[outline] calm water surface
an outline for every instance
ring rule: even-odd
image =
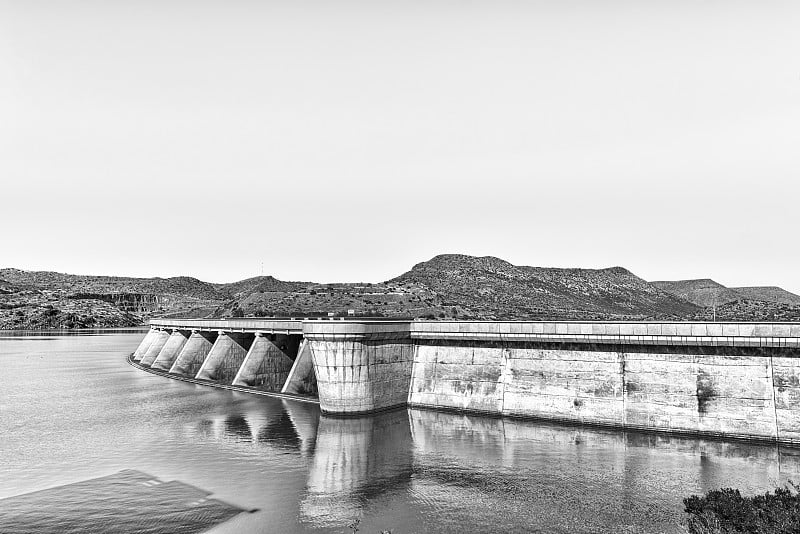
[[[800,452],[796,449],[598,430],[403,409],[373,417],[346,420],[321,416],[317,406],[203,387],[154,376],[129,366],[124,358],[135,349],[145,333],[28,336],[0,333],[0,367],[3,377],[0,406],[0,499],[133,469],[209,490],[215,498],[255,512],[240,514],[208,532],[350,533],[347,524],[360,517],[362,534],[392,529],[393,533],[520,532],[681,532],[683,496],[723,486],[737,487],[748,493],[767,491],[789,479],[800,480]]]

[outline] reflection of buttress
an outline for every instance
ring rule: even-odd
[[[378,493],[406,485],[411,481],[413,452],[408,410],[401,409],[368,417],[350,418],[320,417],[315,450],[309,474],[308,492],[300,505],[303,520],[318,524],[340,524],[360,515],[359,511],[365,499],[371,499]]]

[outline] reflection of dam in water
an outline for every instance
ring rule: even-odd
[[[222,414],[202,420],[194,431],[206,438],[241,443],[300,452],[304,456],[313,454],[317,437],[317,428],[319,421],[319,409],[314,405],[303,403],[281,401],[281,405],[265,405],[263,410],[240,413]]]
[[[773,446],[575,427],[411,409],[404,409],[362,418],[337,418],[321,416],[305,495],[299,507],[303,521],[329,527],[360,516],[368,504],[389,499],[388,493],[403,492],[426,512],[416,520],[450,523],[455,533],[466,524],[492,524],[488,531],[507,532],[520,523],[569,532],[577,518],[583,518],[596,529],[618,530],[619,525],[648,523],[653,531],[670,531],[681,519],[680,498],[700,489],[735,485],[745,492],[800,475],[800,451]]]
[[[741,489],[768,487],[800,475],[800,450],[780,446],[599,429],[403,408],[370,416],[341,418],[321,415],[317,406],[285,400],[256,412],[224,414],[204,420],[195,430],[206,437],[251,447],[298,452],[308,460],[308,479],[298,510],[303,521],[320,526],[340,525],[360,516],[369,503],[389,498],[388,494],[402,492],[433,514],[450,514],[454,525],[477,513],[491,515],[490,510],[515,510],[531,524],[559,525],[552,510],[567,510],[578,516],[595,514],[600,501],[609,527],[646,517],[657,530],[680,519],[675,503],[695,489],[735,486]],[[503,517],[494,517],[495,525],[503,525]]]
[[[338,418],[321,416],[313,461],[311,465],[306,496],[300,505],[302,517],[311,523],[336,524],[361,515],[361,508],[365,502],[388,490],[396,490],[408,485],[412,474],[413,458],[413,448],[407,410],[396,410],[371,417],[353,418]]]
[[[129,368],[119,357],[142,339],[140,334],[0,339],[0,353],[14,372],[7,375],[6,431],[0,445],[0,499],[133,468],[211,491],[216,499],[259,512],[237,515],[219,527],[219,533],[341,534],[354,519],[361,519],[360,532],[433,533],[494,532],[603,533],[613,523],[615,532],[679,532],[683,497],[720,487],[735,487],[750,495],[771,490],[788,479],[800,480],[797,451],[783,446],[715,441],[427,411],[412,408],[349,419],[322,417],[317,405],[209,388],[168,380]]]

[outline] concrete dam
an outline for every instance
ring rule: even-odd
[[[800,324],[780,323],[626,322],[505,322],[246,319],[214,320],[151,320],[151,328],[131,358],[139,366],[176,377],[257,391],[317,398],[323,413],[353,415],[407,406],[643,430],[800,444]]]

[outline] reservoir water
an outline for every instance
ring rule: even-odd
[[[49,531],[62,533],[61,522],[81,523],[87,492],[75,484],[100,477],[125,476],[143,488],[171,480],[210,494],[210,498],[233,506],[206,530],[217,533],[351,533],[348,525],[358,518],[360,533],[412,533],[517,532],[578,533],[601,532],[683,532],[682,497],[715,488],[736,487],[748,494],[770,490],[788,480],[800,480],[800,450],[774,445],[719,441],[585,428],[404,409],[369,417],[343,419],[322,416],[315,405],[228,391],[166,379],[133,368],[125,360],[145,334],[113,332],[75,335],[0,333],[0,367],[3,377],[0,393],[0,533],[28,533],[37,509],[61,511]],[[109,515],[104,521],[147,526],[157,533],[163,507],[121,502],[127,517]],[[129,494],[121,491],[90,493],[97,509]],[[178,504],[197,507],[200,499]],[[40,491],[67,485],[62,491]]]

